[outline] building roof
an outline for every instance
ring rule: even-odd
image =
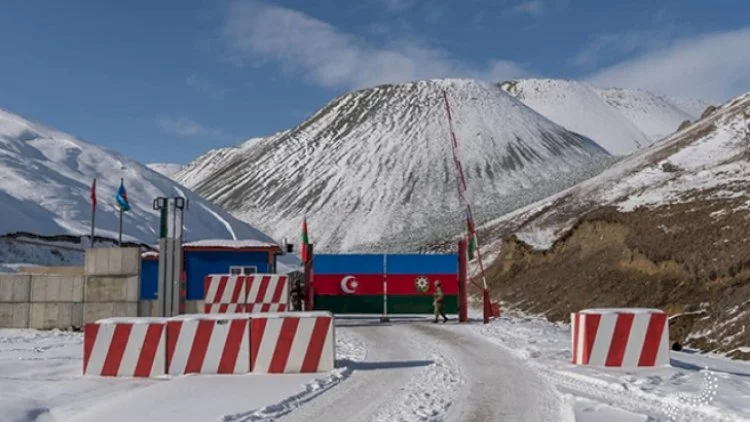
[[[192,248],[218,248],[235,249],[258,248],[280,248],[279,244],[250,239],[246,240],[237,240],[215,239],[206,239],[203,240],[185,243],[184,242],[183,247]]]
[[[183,243],[183,249],[192,250],[256,250],[270,250],[278,255],[282,253],[281,246],[277,244],[263,241],[249,239],[243,240],[211,239],[205,239],[205,240]],[[148,251],[141,254],[141,258],[156,258],[160,255],[158,251]]]

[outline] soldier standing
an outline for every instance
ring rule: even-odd
[[[436,281],[435,283],[434,302],[433,302],[435,314],[435,318],[433,322],[437,324],[440,315],[443,317],[443,322],[446,323],[448,319],[443,310],[443,306],[444,294],[441,285],[441,281]]]
[[[291,292],[291,297],[293,310],[298,311],[303,311],[302,306],[304,293],[302,284],[302,280],[296,279],[294,282]]]

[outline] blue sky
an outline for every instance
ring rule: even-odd
[[[544,77],[578,79],[601,85],[650,89],[659,93],[720,101],[750,90],[750,2],[743,0],[684,1],[520,0],[487,0],[437,1],[413,0],[220,1],[214,2],[183,0],[108,2],[69,0],[62,2],[31,0],[5,3],[0,18],[0,107],[146,162],[188,162],[206,150],[292,127],[338,94],[375,84],[436,77],[470,77],[496,81],[517,77]]]

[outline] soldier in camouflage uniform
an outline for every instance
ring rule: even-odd
[[[292,287],[291,291],[291,295],[292,307],[294,311],[303,311],[304,288],[303,290],[302,280],[296,279]]]
[[[446,323],[448,319],[443,310],[443,306],[444,294],[441,285],[441,281],[436,281],[435,283],[434,300],[433,304],[434,306],[435,318],[433,322],[437,324],[440,315],[443,317],[443,322]]]

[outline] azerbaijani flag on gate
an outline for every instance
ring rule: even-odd
[[[445,313],[456,313],[458,304],[458,260],[456,254],[390,254],[386,256],[379,254],[317,254],[314,263],[315,310],[328,310],[335,313],[353,313],[374,314],[383,313],[384,281],[387,281],[387,299],[388,313],[399,314],[429,314],[433,312],[433,297],[435,282],[440,281],[445,295]]]
[[[303,221],[302,234],[301,238],[302,242],[301,247],[301,256],[303,263],[307,263],[309,259],[309,243],[308,230],[307,226],[306,217],[304,217]]]

